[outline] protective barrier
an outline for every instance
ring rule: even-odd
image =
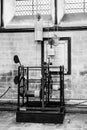
[[[48,0],[16,0],[16,14],[17,16],[30,15],[36,15],[38,13],[46,15],[49,15],[51,10],[50,3],[52,1]]]

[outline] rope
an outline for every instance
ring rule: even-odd
[[[6,94],[9,90],[11,87],[7,87],[9,88],[0,96],[1,99],[5,94],[6,96]]]

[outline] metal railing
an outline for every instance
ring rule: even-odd
[[[16,0],[16,14],[14,15],[19,16],[32,15],[36,15],[38,13],[45,15],[49,15],[51,12],[51,8],[50,4],[51,0]]]
[[[86,13],[87,11],[87,0],[65,0],[65,13]]]

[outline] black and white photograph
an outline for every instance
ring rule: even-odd
[[[0,0],[0,130],[87,130],[87,0]]]

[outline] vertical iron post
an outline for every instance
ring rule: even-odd
[[[41,41],[41,68],[42,80],[42,87],[41,85],[42,91],[42,109],[44,109],[44,43],[45,42]]]
[[[63,107],[64,105],[64,65],[62,68],[62,73],[63,71],[62,76],[62,85],[63,91],[62,89],[63,93]]]
[[[29,67],[27,67],[27,92],[29,89]],[[27,96],[27,105],[28,103],[29,98]]]
[[[61,112],[62,104],[62,66],[60,66],[60,110]]]
[[[19,112],[20,108],[20,65],[18,68],[18,105],[17,109]]]
[[[24,102],[25,90],[25,84],[24,71],[24,67],[22,67],[22,72],[23,70],[22,74],[23,73],[22,77],[23,75],[23,97],[22,102],[24,106]]]
[[[60,66],[60,111],[62,111],[64,106],[64,66]]]
[[[83,2],[83,11],[85,14],[85,0]]]
[[[50,79],[49,68],[49,62],[48,64],[48,101],[49,103],[49,99],[50,91],[49,93],[50,89]]]

